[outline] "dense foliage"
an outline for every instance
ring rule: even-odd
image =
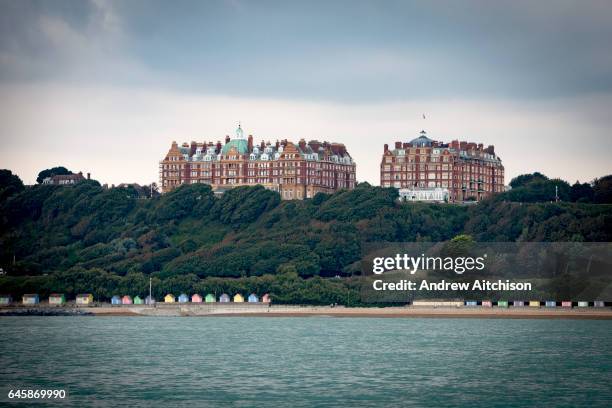
[[[9,275],[0,278],[0,291],[16,295],[25,292],[49,293],[55,291],[72,295],[79,292],[93,292],[96,297],[106,299],[115,294],[147,294],[149,276],[153,277],[155,294],[174,293],[271,292],[278,301],[293,303],[346,303],[343,299],[358,299],[356,281],[346,277],[358,273],[364,244],[371,242],[445,241],[466,233],[478,241],[612,241],[612,205],[563,202],[519,203],[508,193],[478,204],[467,206],[446,204],[398,203],[396,189],[359,184],[356,189],[331,195],[319,194],[310,200],[281,202],[279,195],[260,186],[235,188],[218,197],[205,185],[186,185],[158,198],[144,199],[134,187],[104,188],[91,179],[69,187],[38,185],[25,188],[3,172],[0,190],[13,189],[0,202],[0,265]],[[518,183],[516,189],[534,189],[534,184],[551,181],[538,177]]]

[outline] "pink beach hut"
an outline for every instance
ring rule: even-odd
[[[122,304],[125,305],[129,305],[133,304],[133,302],[131,296],[127,295],[126,295],[122,297]]]
[[[267,293],[262,296],[261,301],[263,303],[270,303],[271,299],[270,295]]]
[[[198,294],[193,294],[191,297],[191,302],[194,303],[202,303],[203,301],[203,297]]]
[[[482,301],[481,304],[482,307],[492,307],[492,301]]]
[[[571,308],[572,306],[572,302],[570,301],[562,301],[561,304],[562,307],[566,307]]]

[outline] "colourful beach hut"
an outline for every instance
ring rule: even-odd
[[[572,302],[570,301],[562,301],[561,304],[562,307],[567,307],[571,308],[572,306]]]
[[[0,295],[0,305],[8,305],[12,303],[12,297],[9,295]]]
[[[78,305],[88,305],[92,304],[94,299],[92,294],[87,293],[85,294],[79,294],[76,296],[75,303]]]
[[[481,305],[483,306],[481,307],[492,307],[492,301],[484,300],[486,301],[482,301]]]
[[[203,301],[203,297],[198,294],[193,294],[191,298],[191,302],[194,303],[202,303]]]
[[[122,303],[121,297],[117,295],[114,295],[111,299],[111,304],[114,305],[121,305]]]
[[[49,304],[54,305],[61,305],[65,304],[66,300],[65,295],[61,294],[54,293],[49,295]]]
[[[182,293],[184,294],[179,295],[178,300],[179,303],[187,303],[189,302],[189,298],[186,294]]]
[[[220,297],[219,300],[220,303],[226,303],[230,302],[230,298],[228,294],[223,293]]]
[[[138,295],[133,298],[133,303],[136,305],[140,305],[144,304],[144,300],[139,296]]]
[[[589,306],[587,301],[578,301],[578,307],[587,307]]]
[[[501,308],[508,308],[508,301],[499,300],[501,301],[497,301],[497,306]]]
[[[270,303],[271,299],[270,295],[267,293],[263,295],[261,301],[264,303]]]
[[[531,300],[533,301],[529,301],[529,307],[540,307],[540,301],[539,301]]]
[[[173,294],[167,294],[164,298],[164,302],[167,303],[175,303],[175,298]]]
[[[122,298],[122,304],[125,305],[129,305],[133,304],[133,300],[132,300],[131,296],[127,295],[124,295]]]
[[[545,303],[545,307],[552,308],[556,307],[556,301],[546,301]]]
[[[478,302],[476,301],[465,301],[465,306],[473,307],[478,305]]]
[[[240,303],[244,302],[244,297],[240,294],[239,293],[235,295],[234,294],[233,301],[236,303]]]
[[[208,303],[214,303],[216,302],[216,298],[215,295],[208,293],[205,297],[205,302]]]
[[[259,301],[259,299],[257,295],[253,293],[248,296],[248,302],[251,303],[258,303]]]
[[[38,294],[24,294],[22,297],[22,303],[25,305],[34,304],[38,304],[39,302],[39,298]]]
[[[605,302],[603,301],[594,301],[594,307],[605,307]]]
[[[145,304],[148,305],[152,305],[156,303],[156,302],[155,298],[151,297],[152,296],[147,296],[145,299]]]
[[[513,301],[513,306],[516,307],[523,307],[525,306],[525,302],[521,300],[517,300]]]

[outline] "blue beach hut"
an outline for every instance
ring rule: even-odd
[[[122,304],[122,300],[120,296],[116,295],[111,298],[111,304],[114,305],[120,305]]]
[[[258,303],[259,301],[259,299],[257,295],[253,293],[248,296],[248,302],[251,303]]]
[[[552,308],[556,307],[556,301],[546,301],[545,303],[545,307]]]
[[[466,301],[465,303],[465,307],[466,306],[472,307],[477,306],[477,301]]]
[[[230,302],[230,298],[228,294],[224,293],[220,296],[219,301],[221,303],[228,303]]]
[[[180,303],[188,303],[189,301],[189,297],[185,294],[181,294],[180,296],[179,294],[178,301]]]
[[[151,297],[152,296],[147,296],[145,299],[145,304],[148,305],[152,305],[156,303],[155,298]]]

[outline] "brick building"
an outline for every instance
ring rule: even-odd
[[[212,186],[214,191],[219,192],[237,186],[262,185],[271,190],[278,191],[283,199],[301,199],[313,197],[317,192],[331,193],[340,189],[352,189],[355,185],[355,163],[343,144],[301,140],[296,144],[286,140],[273,143],[263,141],[254,145],[253,136],[244,137],[242,129],[239,125],[234,139],[226,136],[224,145],[220,142],[197,142],[185,143],[180,146],[174,141],[167,154],[159,164],[160,177],[162,192],[168,192],[182,184],[206,183]]]
[[[448,189],[448,199],[452,202],[456,202],[474,200],[478,201],[496,192],[504,192],[504,168],[492,145],[485,148],[482,143],[479,144],[455,140],[449,143],[438,142],[428,138],[425,131],[421,131],[420,136],[408,142],[395,142],[394,149],[385,144],[380,169],[380,181],[382,186],[413,190]]]

